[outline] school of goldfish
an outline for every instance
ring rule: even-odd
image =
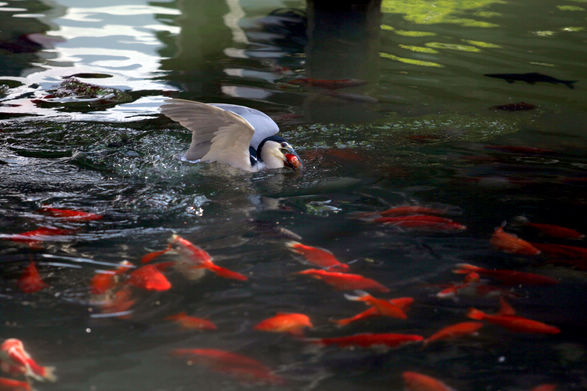
[[[342,330],[351,323],[363,325],[366,331],[333,337],[315,335],[315,325],[308,314],[292,312],[278,312],[258,321],[252,329],[262,332],[283,333],[304,344],[321,347],[389,349],[418,344],[422,350],[433,343],[475,336],[490,326],[517,333],[554,335],[564,332],[559,327],[519,314],[510,303],[519,297],[515,289],[558,284],[559,280],[546,275],[517,270],[492,268],[463,263],[453,265],[453,274],[464,276],[462,281],[430,284],[443,288],[432,295],[439,299],[456,299],[464,294],[484,298],[496,308],[495,312],[487,312],[472,307],[462,313],[463,322],[443,326],[429,336],[391,332],[378,333],[370,332],[365,318],[382,317],[403,321],[410,318],[410,309],[419,302],[412,297],[383,297],[392,290],[377,279],[353,271],[352,264],[341,262],[331,251],[297,241],[288,241],[283,244],[301,263],[311,267],[296,271],[298,278],[313,278],[341,292],[341,297],[349,301],[349,317],[340,319],[329,318],[331,323]],[[126,260],[111,270],[97,271],[87,284],[93,302],[105,314],[124,319],[132,317],[137,292],[165,292],[174,288],[167,275],[172,272],[182,276],[188,281],[210,278],[226,279],[242,284],[249,283],[249,276],[215,264],[212,254],[185,238],[173,233],[169,239],[167,247],[146,254],[135,264]],[[581,241],[585,236],[573,229],[550,224],[529,222],[527,218],[516,218],[509,224],[498,227],[488,238],[488,244],[498,252],[586,270],[587,248],[553,242],[561,239]],[[171,356],[228,376],[241,383],[286,384],[285,379],[261,362],[243,355],[219,349],[194,347],[177,349],[169,352]],[[450,233],[465,231],[468,227],[444,216],[449,210],[417,205],[400,205],[383,211],[354,213],[351,217],[359,224],[376,224],[398,230]],[[6,338],[0,347],[0,370],[10,377],[0,377],[0,390],[32,390],[33,382],[57,381],[55,368],[38,364],[25,349],[23,342],[15,338]],[[61,241],[76,234],[76,230],[46,226],[22,233],[4,235],[0,238],[36,249],[41,248],[46,241],[56,240]],[[441,379],[416,371],[401,372],[401,378],[408,391],[443,391],[454,390]],[[17,289],[26,294],[33,294],[49,287],[32,257],[16,282]],[[219,328],[212,320],[183,312],[168,315],[164,320],[175,323],[180,329],[211,333]],[[80,211],[43,207],[38,212],[69,222],[98,221],[102,215]],[[523,233],[527,230],[548,238],[546,243],[529,242],[505,229]],[[539,384],[532,391],[554,391],[557,384]],[[359,308],[362,304],[363,311],[350,315],[353,307]]]

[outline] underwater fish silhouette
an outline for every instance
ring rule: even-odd
[[[545,82],[553,84],[562,84],[566,85],[569,89],[574,89],[573,84],[578,81],[564,80],[559,79],[546,75],[539,73],[533,72],[531,73],[515,73],[493,74],[484,74],[484,76],[503,79],[508,83],[512,83],[516,81],[523,81],[529,84],[533,84],[537,82]]]

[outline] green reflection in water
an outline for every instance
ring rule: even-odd
[[[433,53],[438,53],[438,51],[434,49],[426,47],[416,46],[410,45],[406,45],[400,44],[399,46],[404,49],[406,49],[414,52]]]
[[[419,24],[433,24],[444,23],[459,24],[463,26],[489,28],[498,26],[497,24],[469,18],[464,18],[456,16],[460,13],[485,7],[494,4],[503,4],[504,2],[500,0],[438,0],[434,1],[426,0],[413,0],[408,2],[404,2],[393,0],[383,0],[382,5],[382,13],[395,13],[404,14],[406,20]],[[477,16],[484,17],[478,13]]]
[[[560,10],[565,11],[585,11],[585,9],[581,7],[577,6],[569,5],[559,5],[556,7]]]
[[[496,44],[481,41],[471,40],[462,40],[472,45],[484,48],[501,48],[501,46]]]
[[[384,31],[393,31],[397,34],[402,36],[415,37],[435,36],[437,34],[432,32],[416,31],[398,30],[391,26],[384,24],[383,24],[379,27]]]
[[[379,54],[381,58],[391,59],[392,60],[413,65],[423,66],[430,67],[444,67],[443,65],[433,62],[426,61],[407,58],[401,57],[391,54],[383,52],[380,52]]]
[[[447,43],[437,42],[429,42],[425,44],[428,47],[437,49],[441,49],[456,50],[470,52],[480,52],[480,49],[476,47],[467,45]]]
[[[562,28],[562,31],[569,32],[577,32],[584,31],[585,29],[584,27],[572,26],[568,26],[570,27],[566,27]]]

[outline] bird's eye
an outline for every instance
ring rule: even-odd
[[[289,145],[285,142],[282,142],[281,145],[282,148],[287,148],[288,146]]]

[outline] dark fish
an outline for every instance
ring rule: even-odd
[[[500,105],[492,106],[491,108],[493,109],[505,111],[528,111],[533,109],[537,106],[524,102],[516,102],[518,103],[513,103]]]
[[[516,73],[494,74],[485,74],[484,76],[503,79],[510,83],[517,81],[523,81],[530,84],[533,84],[537,82],[545,82],[555,84],[563,84],[572,89],[574,88],[573,83],[576,83],[578,81],[562,80],[543,74],[539,73],[532,72],[534,73],[522,73],[524,74]]]

